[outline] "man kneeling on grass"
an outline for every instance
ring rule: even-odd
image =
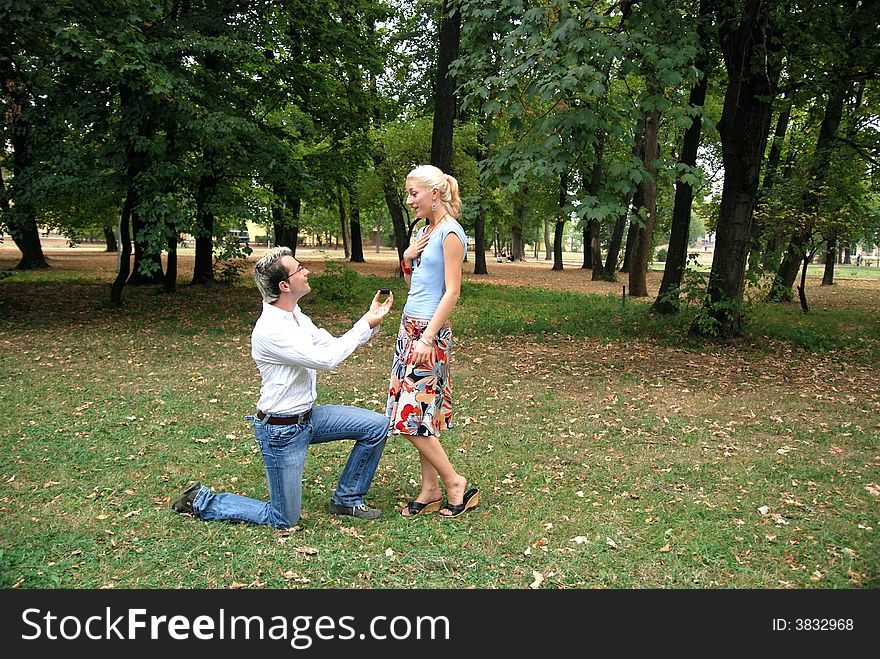
[[[354,439],[355,443],[328,506],[328,512],[370,520],[380,517],[383,511],[367,506],[364,502],[384,447],[389,422],[383,414],[355,407],[336,405],[313,406],[316,396],[316,370],[331,371],[379,331],[380,325],[391,309],[393,294],[382,303],[376,293],[367,312],[344,336],[336,337],[314,325],[298,306],[298,301],[311,290],[308,281],[309,270],[295,260],[289,247],[277,247],[268,252],[255,265],[255,280],[263,299],[263,311],[252,332],[252,356],[262,376],[260,396],[253,422],[256,439],[264,459],[270,500],[266,502],[230,493],[216,493],[197,482],[191,484],[171,505],[173,511],[191,514],[205,520],[234,520],[283,528],[295,525],[301,515],[303,467],[309,445],[344,439]]]

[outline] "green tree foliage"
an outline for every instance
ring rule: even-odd
[[[463,105],[454,109],[453,171],[462,185],[465,228],[521,248],[522,240],[540,240],[547,217],[555,222],[554,268],[561,269],[562,234],[584,240],[584,267],[612,278],[627,234],[625,268],[638,284],[657,240],[671,229],[674,180],[691,185],[696,212],[718,236],[701,331],[725,335],[739,333],[745,265],[751,250],[786,249],[794,236],[805,236],[802,251],[876,241],[878,137],[878,4],[859,1],[705,0],[707,35],[698,35],[699,0],[576,2],[572,0],[463,0],[448,5],[462,21],[459,59],[451,64]],[[21,267],[42,267],[37,224],[53,226],[74,235],[119,221],[122,268],[111,296],[118,302],[127,280],[161,281],[171,290],[176,239],[182,231],[197,236],[195,281],[213,282],[218,238],[250,218],[272,228],[277,240],[295,244],[298,229],[339,233],[340,209],[374,227],[391,220],[399,252],[412,229],[400,192],[408,168],[429,160],[443,1],[316,0],[96,0],[0,1],[0,66],[4,78],[0,226],[22,250]],[[712,68],[702,107],[688,98],[698,76],[694,55],[703,44]],[[697,162],[681,161],[682,134],[698,115],[703,121]],[[771,126],[780,126],[779,139],[766,140]],[[127,271],[133,240],[136,272]],[[168,268],[163,274],[159,255],[168,252]],[[681,256],[670,248],[670,268]]]

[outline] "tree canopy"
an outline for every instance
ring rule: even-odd
[[[51,226],[74,236],[90,229],[116,230],[125,255],[113,297],[119,303],[123,283],[162,282],[172,291],[176,271],[162,272],[160,252],[173,253],[182,232],[196,236],[196,282],[211,282],[221,237],[248,220],[258,221],[277,242],[295,247],[299,229],[344,236],[351,259],[362,259],[360,217],[393,230],[398,251],[404,249],[412,226],[399,192],[408,167],[440,157],[460,180],[466,199],[463,222],[485,251],[484,230],[511,238],[521,259],[523,240],[539,240],[548,218],[555,229],[553,269],[562,269],[562,234],[578,232],[592,277],[613,279],[618,268],[628,271],[633,295],[646,295],[640,284],[660,235],[673,235],[663,294],[673,300],[682,275],[689,221],[696,207],[717,240],[701,332],[737,335],[747,267],[775,276],[776,299],[785,299],[803,255],[824,247],[828,264],[858,243],[875,244],[878,224],[877,166],[880,159],[878,88],[880,8],[863,0],[778,2],[693,0],[575,2],[571,0],[454,0],[315,2],[311,0],[187,2],[177,0],[33,1],[0,2],[0,70],[4,78],[0,226],[22,251],[21,268],[44,267],[37,226]]]

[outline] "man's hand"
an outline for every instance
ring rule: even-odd
[[[362,318],[367,322],[371,329],[380,324],[391,310],[393,303],[393,293],[390,293],[383,303],[379,301],[381,293],[377,291],[373,299],[369,310]]]

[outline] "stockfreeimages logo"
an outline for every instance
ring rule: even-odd
[[[308,649],[317,640],[327,641],[338,640],[450,640],[450,622],[446,616],[375,616],[371,618],[366,631],[357,633],[354,616],[254,616],[230,615],[223,609],[219,609],[216,615],[199,615],[192,617],[181,615],[150,615],[145,608],[127,608],[123,614],[114,613],[111,607],[105,607],[103,614],[84,617],[73,615],[58,616],[50,610],[31,608],[24,609],[21,618],[26,630],[20,636],[25,641],[48,640],[162,640],[169,639],[178,641],[257,640],[287,641],[293,649]]]

